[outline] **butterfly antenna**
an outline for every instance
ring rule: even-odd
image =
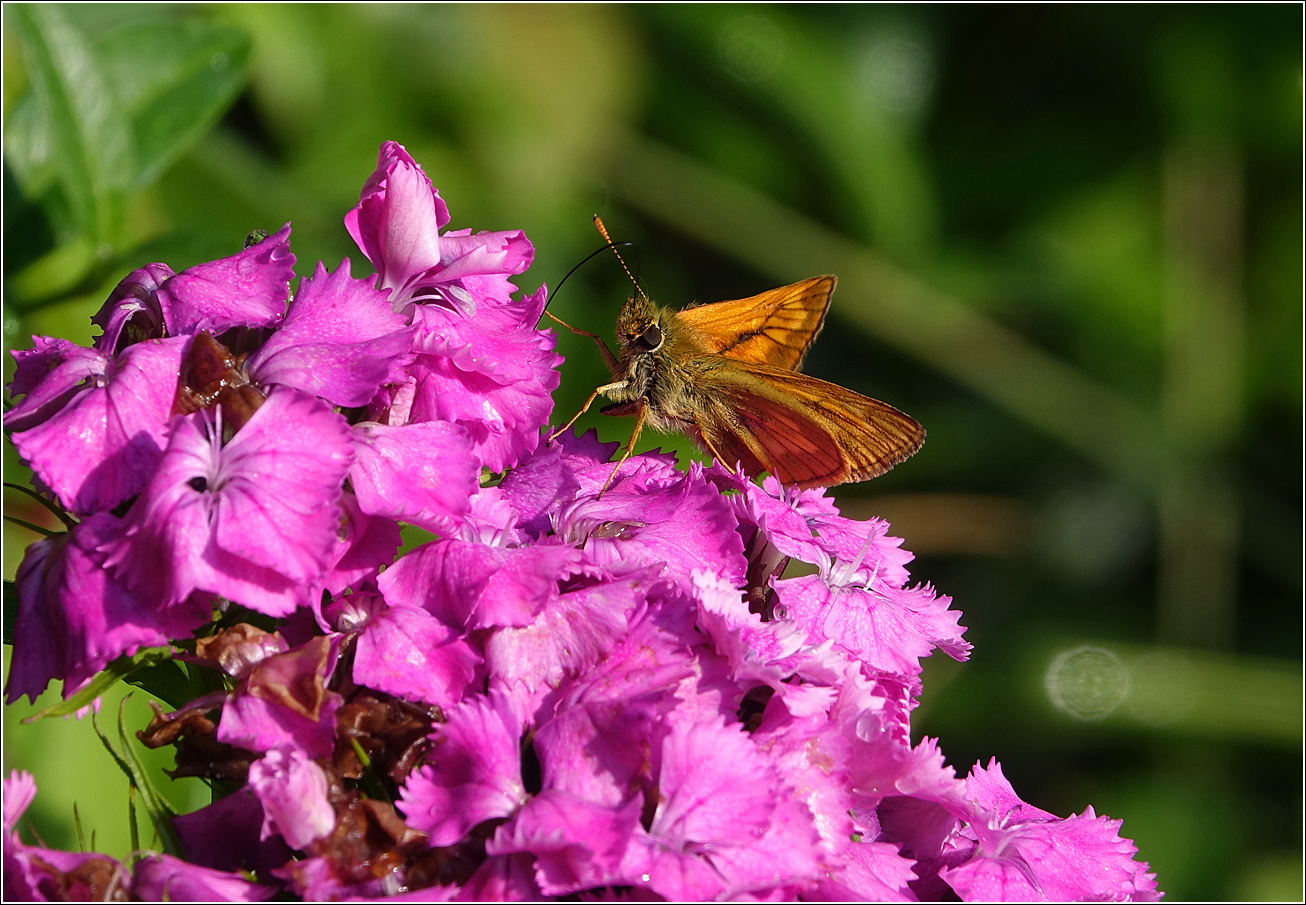
[[[594,334],[574,327],[548,310],[548,305],[550,305],[562,287],[573,274],[583,265],[601,253],[618,244],[627,245],[632,244],[627,242],[619,243],[610,242],[586,256],[566,274],[549,295],[542,313],[554,321],[575,334],[595,339],[606,352],[606,347],[601,339]],[[608,360],[607,354],[604,361]]]
[[[621,255],[616,249],[617,243],[613,243],[599,215],[595,214],[593,220],[597,230],[603,238],[613,250],[623,269],[634,285],[640,296],[648,303],[649,298]],[[628,246],[631,243],[619,243]]]
[[[610,241],[598,249],[592,252],[583,259],[566,274],[549,295],[548,301],[545,305],[550,304],[570,277],[581,267],[598,255],[611,248],[615,249],[616,246],[630,246],[634,244],[630,242],[622,242],[618,243]]]
[[[628,243],[614,243],[608,240],[607,244],[591,253],[568,272],[549,295],[542,313],[574,334],[594,340],[610,373],[615,376],[619,371],[619,364],[617,359],[601,337],[594,333],[577,328],[563,320],[548,310],[548,306],[569,278],[582,266],[596,256],[609,248],[615,249],[615,245]],[[594,395],[569,423],[549,438],[550,439],[565,430],[587,409],[594,399]]]

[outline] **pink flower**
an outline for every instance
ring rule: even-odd
[[[449,532],[468,512],[472,495],[479,487],[480,466],[473,454],[473,445],[465,430],[458,425],[441,422],[424,422],[395,427],[365,422],[354,427],[355,460],[349,475],[360,507],[366,513],[387,516],[434,531]]]
[[[148,606],[112,578],[96,549],[121,535],[121,522],[105,512],[81,522],[68,533],[41,540],[29,546],[16,577],[19,604],[15,622],[14,651],[6,686],[7,699],[12,702],[25,693],[34,701],[52,679],[62,679],[65,699],[119,656],[135,654],[142,647],[167,645],[171,639],[186,636],[210,619],[212,607],[208,594],[194,594],[182,606],[160,609]]]
[[[218,901],[232,902],[268,900],[277,892],[277,887],[253,882],[238,873],[227,872],[192,864],[167,854],[150,853],[136,862],[133,869],[133,894],[140,901]]]
[[[263,386],[291,386],[341,406],[355,407],[367,404],[383,383],[400,377],[412,336],[404,318],[391,310],[384,292],[374,291],[366,281],[352,279],[348,258],[332,274],[320,263],[312,277],[304,279],[279,328],[248,361],[248,371]]]
[[[365,184],[359,204],[345,216],[345,225],[359,247],[378,270],[378,289],[391,289],[390,302],[397,312],[412,303],[443,303],[473,315],[484,300],[506,302],[510,286],[505,277],[525,271],[533,257],[533,250],[521,231],[471,234],[469,230],[451,232],[442,237],[439,232],[450,220],[447,207],[422,169],[400,144],[386,141],[380,149],[378,167]]]
[[[176,275],[164,264],[152,264],[134,272],[122,280],[92,321],[105,331],[96,341],[96,349],[115,353],[142,339],[193,334],[203,330],[216,335],[236,326],[264,327],[278,323],[285,312],[295,260],[289,249],[290,224],[286,224],[279,232],[229,257],[199,264]]]
[[[542,446],[558,376],[552,333],[536,329],[546,290],[513,297],[535,249],[521,232],[448,231],[447,205],[403,147],[389,141],[346,226],[378,272],[373,281],[319,265],[290,301],[289,227],[236,255],[179,273],[154,263],[125,278],[95,319],[106,330],[94,350],[40,337],[18,360],[12,391],[23,398],[5,420],[46,491],[83,516],[67,533],[32,544],[21,566],[9,697],[36,695],[55,677],[71,692],[115,658],[149,645],[175,644],[197,695],[140,734],[149,745],[176,743],[179,774],[206,776],[236,791],[173,823],[187,858],[142,852],[132,871],[103,856],[54,852],[22,843],[14,826],[35,792],[29,776],[5,782],[5,893],[14,898],[267,898],[540,899],[544,897],[797,900],[1156,899],[1155,879],[1113,822],[1091,811],[1062,819],[1021,802],[994,762],[960,780],[934,738],[912,743],[911,714],[921,694],[921,659],[937,649],[961,661],[971,649],[950,598],[910,579],[910,555],[881,519],[846,519],[825,492],[754,484],[720,467],[680,469],[666,452],[629,457],[614,474],[614,445],[571,434]],[[436,536],[400,554],[401,522]],[[817,574],[781,579],[789,557],[815,565]]]
[[[364,592],[350,595],[332,606],[331,616],[343,629],[358,631],[354,649],[353,680],[359,684],[405,699],[447,708],[459,702],[477,673],[482,659],[466,640],[418,606],[387,606],[379,595]]]
[[[298,749],[277,747],[271,750],[249,767],[249,785],[263,804],[264,818],[259,839],[266,839],[275,832],[280,834],[292,849],[304,849],[312,841],[330,835],[335,825],[335,814],[327,797],[328,781],[322,769]]]
[[[343,702],[342,695],[328,686],[338,659],[340,637],[319,635],[292,649],[268,655],[251,666],[231,693],[226,697],[216,735],[218,740],[250,751],[265,752],[280,748],[300,750],[310,758],[328,757],[334,749],[336,730],[336,714]]]
[[[72,853],[27,845],[20,839],[17,828],[19,821],[35,797],[36,787],[34,778],[26,772],[13,771],[3,784],[3,894],[7,901],[95,901],[116,898],[130,883],[130,877],[125,867],[109,857],[92,852]]]
[[[659,802],[647,834],[638,833],[622,867],[628,881],[645,885],[666,898],[702,900],[765,891],[813,880],[821,874],[817,834],[812,825],[810,812],[784,791],[775,767],[740,730],[714,721],[674,726],[662,746],[658,782]]]
[[[374,420],[396,426],[414,422],[445,421],[461,425],[471,439],[478,460],[493,471],[502,471],[533,449],[552,409],[551,391],[557,386],[560,357],[555,354],[553,333],[534,329],[545,304],[544,288],[520,301],[513,301],[511,277],[524,271],[533,260],[534,249],[521,231],[472,233],[466,230],[438,233],[449,221],[448,209],[422,170],[401,145],[389,141],[381,147],[378,166],[363,189],[361,203],[346,216],[346,226],[368,259],[377,267],[377,289],[388,290],[390,307],[409,316],[415,330],[407,376],[373,402]]]
[[[1149,872],[1147,864],[1135,861],[1136,845],[1118,835],[1120,821],[1096,816],[1092,808],[1063,820],[1020,801],[994,759],[986,769],[977,764],[966,781],[967,792],[974,808],[960,837],[976,841],[970,858],[945,870],[941,876],[964,900],[1041,901],[1096,900],[1159,901],[1155,875]]]
[[[507,698],[499,695],[469,699],[448,714],[448,721],[434,735],[435,747],[429,763],[411,776],[401,791],[399,806],[410,826],[430,834],[431,844],[436,846],[453,844],[475,825],[492,818],[510,815],[527,800],[521,777],[521,724]]]
[[[18,366],[10,391],[27,396],[4,417],[18,451],[69,511],[87,513],[109,509],[143,489],[157,465],[167,442],[166,424],[171,415],[185,339],[156,340],[132,346],[116,357],[57,339],[37,338],[34,350],[14,351]]]
[[[122,538],[105,544],[106,564],[117,578],[148,601],[167,607],[185,599],[194,589],[216,593],[269,615],[286,615],[306,601],[309,584],[319,579],[326,569],[339,517],[336,500],[353,457],[349,434],[343,419],[317,400],[291,388],[274,391],[237,434],[223,445],[220,423],[210,423],[202,411],[174,420],[168,447],[151,480],[126,516]]]

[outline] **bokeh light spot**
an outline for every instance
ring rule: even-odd
[[[784,36],[777,26],[768,19],[758,16],[749,15],[732,19],[724,25],[721,31],[718,46],[721,64],[730,74],[741,81],[750,82],[758,81],[770,75],[779,65],[785,55]]]
[[[895,37],[883,39],[873,44],[867,54],[863,75],[867,89],[876,104],[894,113],[911,113],[921,109],[932,90],[935,78],[935,67],[929,52],[918,42]]]
[[[1112,713],[1128,695],[1130,683],[1129,672],[1122,660],[1111,651],[1096,646],[1086,645],[1059,654],[1052,660],[1045,677],[1045,689],[1052,704],[1065,713],[1084,719],[1100,719]]]

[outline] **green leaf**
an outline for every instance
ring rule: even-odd
[[[61,296],[73,290],[90,272],[96,261],[96,247],[88,235],[78,235],[57,246],[18,272],[9,284],[13,292],[12,304],[21,311],[28,311],[40,306],[41,302],[59,301]]]
[[[64,10],[53,4],[15,4],[5,10],[23,51],[38,109],[26,121],[28,129],[39,129],[42,119],[48,128],[49,159],[58,176],[73,228],[98,244],[114,242],[121,226],[127,192],[133,182],[135,157],[131,130],[87,38],[67,20]],[[30,154],[36,146],[30,134],[6,143],[12,161],[18,147],[25,147]],[[40,160],[21,164],[12,163],[17,178],[41,172]],[[23,187],[31,194],[40,185]]]
[[[137,687],[175,709],[181,707],[194,697],[191,682],[185,671],[175,660],[170,659],[155,665],[143,667],[130,675],[122,678],[126,683]]]
[[[120,106],[130,120],[136,148],[135,188],[150,184],[178,156],[194,144],[231,103],[244,83],[250,42],[241,29],[195,19],[172,19],[131,24],[108,33],[96,41],[93,48]]]
[[[142,803],[154,826],[163,851],[178,857],[183,857],[181,846],[171,821],[177,813],[155,787],[149,777],[147,769],[138,757],[132,737],[127,732],[124,718],[126,698],[119,703],[118,726],[119,741],[122,751],[118,752],[100,730],[92,716],[92,724],[104,747],[127,777],[132,791],[140,794]],[[135,819],[132,813],[131,820],[132,844],[134,848],[139,849]],[[129,809],[133,809],[133,803],[129,799]]]
[[[135,655],[118,657],[104,670],[96,675],[80,690],[70,698],[50,706],[23,720],[25,724],[49,717],[68,715],[88,705],[117,682],[138,671],[172,659],[172,649],[164,646],[140,650]]]
[[[15,179],[29,198],[39,198],[57,184],[60,174],[53,158],[53,141],[49,117],[33,92],[28,91],[17,99],[5,120],[5,149],[6,159]]]

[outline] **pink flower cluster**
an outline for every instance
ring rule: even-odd
[[[55,678],[69,697],[116,658],[165,644],[209,692],[158,715],[140,735],[146,745],[175,745],[178,776],[201,776],[237,790],[173,822],[180,848],[123,865],[102,855],[61,853],[23,842],[16,827],[36,788],[25,773],[5,781],[5,895],[16,898],[372,898],[408,895],[426,900],[552,898],[980,900],[1158,899],[1155,879],[1113,822],[1092,812],[1063,819],[1021,802],[994,761],[958,779],[931,738],[911,744],[909,716],[920,694],[921,659],[936,650],[961,661],[970,651],[949,598],[909,580],[907,554],[884,522],[847,520],[823,493],[752,484],[719,465],[678,470],[673,458],[653,453],[626,460],[606,490],[614,447],[569,434],[545,444],[558,372],[552,334],[536,329],[546,291],[512,298],[534,251],[522,232],[443,231],[450,214],[427,177],[401,146],[389,142],[345,225],[378,273],[365,280],[320,266],[292,294],[288,227],[233,256],[176,273],[157,263],[127,276],[94,320],[105,330],[92,350],[40,336],[19,359],[6,424],[49,498],[77,519],[69,531],[32,544],[22,565],[8,699],[37,695]],[[426,528],[436,539],[399,555],[401,522]],[[814,574],[782,578],[790,559],[811,564]]]

